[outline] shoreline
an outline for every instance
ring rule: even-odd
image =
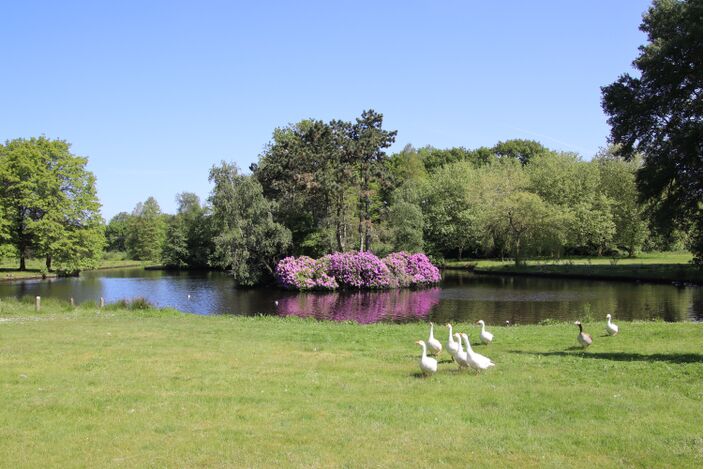
[[[0,278],[0,283],[9,283],[28,280],[47,280],[59,278],[67,278],[72,276],[61,277],[54,273],[50,273],[46,274],[41,274],[17,277],[4,277]],[[143,267],[143,264],[137,263],[133,264],[110,266],[102,266],[92,269],[83,271],[83,272],[108,270],[130,268]],[[14,271],[20,273],[23,271]],[[78,276],[80,278],[80,272]]]

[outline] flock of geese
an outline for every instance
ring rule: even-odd
[[[480,372],[496,365],[490,358],[474,351],[466,333],[453,333],[452,325],[448,323],[446,326],[449,330],[446,348],[461,370],[465,368]],[[434,337],[434,325],[431,321],[429,337],[427,342],[420,340],[416,342],[422,349],[420,360],[420,369],[424,375],[430,375],[436,372],[438,363],[437,358],[442,351],[443,347],[440,341]],[[592,337],[584,331],[580,320],[573,323],[579,327],[579,333],[577,337],[578,342],[584,349],[592,344]],[[483,319],[475,323],[481,325],[480,339],[483,344],[487,345],[491,343],[494,337],[492,333],[487,331]],[[618,326],[612,322],[611,314],[607,314],[606,333],[611,336],[616,335],[619,330]],[[428,356],[428,352],[434,353],[435,357]],[[463,349],[463,342],[466,349]]]

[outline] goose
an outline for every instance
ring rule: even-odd
[[[431,321],[430,326],[430,330],[429,337],[427,343],[428,347],[436,356],[439,355],[442,350],[442,345],[439,340],[434,337],[434,333],[433,329],[434,325]]]
[[[445,325],[449,328],[449,331],[447,345],[447,350],[454,358],[454,356],[458,351],[460,346],[459,342],[456,342],[453,337],[452,325],[449,323]]]
[[[618,334],[619,330],[619,329],[618,325],[612,323],[611,320],[611,314],[607,314],[606,318],[607,318],[606,332],[610,335],[612,336]]]
[[[485,330],[485,324],[483,320],[479,320],[476,324],[480,324],[482,329],[481,328],[480,338],[481,342],[487,345],[492,342],[493,338],[493,334]]]
[[[467,361],[469,366],[477,371],[485,370],[496,365],[488,358],[478,353],[474,352],[469,341],[468,335],[466,333],[462,333],[461,336],[464,341],[465,345],[467,349]]]
[[[437,370],[437,360],[434,358],[426,355],[427,351],[425,341],[420,340],[415,343],[422,346],[422,352],[420,360],[420,368],[424,375],[429,375],[435,373]]]
[[[579,343],[582,347],[586,349],[592,342],[592,337],[588,334],[584,332],[583,333],[583,328],[581,322],[577,320],[574,324],[578,326],[580,330],[580,332],[577,337],[577,339]]]
[[[469,367],[468,358],[467,353],[462,349],[462,345],[461,338],[459,333],[455,333],[454,335],[458,349],[456,353],[452,355],[454,359],[458,365],[460,369]]]

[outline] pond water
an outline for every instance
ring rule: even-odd
[[[667,321],[702,321],[702,288],[628,282],[614,282],[517,276],[480,275],[461,271],[444,270],[442,283],[437,287],[420,290],[403,289],[379,292],[300,293],[271,288],[236,289],[228,276],[219,272],[180,272],[150,271],[134,268],[85,272],[78,278],[0,283],[0,297],[42,296],[69,300],[72,296],[76,302],[97,301],[102,296],[107,303],[143,296],[155,305],[172,307],[195,314],[231,314],[248,315],[265,314],[292,315],[334,320],[350,320],[362,323],[423,321],[431,320],[443,324],[449,321],[474,321],[482,318],[489,324],[504,324],[507,320],[515,324],[528,324],[548,320],[601,319],[608,313],[621,320],[662,318]]]

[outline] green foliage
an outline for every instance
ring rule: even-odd
[[[272,204],[264,197],[262,187],[254,177],[239,174],[236,165],[222,162],[220,166],[212,166],[209,178],[214,185],[210,198],[213,213],[212,217],[214,232],[218,234],[214,238],[214,251],[211,257],[211,265],[230,270],[237,284],[246,286],[258,284],[272,276],[277,261],[291,244],[291,233],[281,224],[274,222],[272,215]]]
[[[392,251],[398,251],[419,252],[423,251],[423,236],[424,220],[421,208],[417,205],[409,202],[399,201],[390,206],[389,213],[389,221],[393,230],[393,238]]]
[[[668,229],[677,228],[690,232],[692,240],[691,245],[696,260],[701,264],[702,183],[702,0],[655,0],[644,17],[640,29],[648,35],[648,43],[640,47],[640,54],[633,63],[638,71],[638,78],[624,74],[615,82],[602,88],[602,106],[609,119],[612,141],[621,145],[619,152],[629,160],[638,154],[643,154],[643,164],[637,172],[638,188],[642,199],[652,204],[655,223]]]
[[[166,266],[180,268],[187,267],[189,254],[187,233],[186,228],[186,224],[183,218],[177,215],[170,220],[167,227],[165,242],[163,246],[161,261]]]
[[[610,147],[597,155],[593,161],[598,165],[600,174],[599,181],[600,192],[612,200],[611,209],[612,216],[615,227],[613,242],[618,248],[626,250],[632,258],[641,248],[648,234],[647,225],[642,207],[638,202],[638,193],[636,185],[636,174],[640,164],[640,158],[634,158],[630,161],[625,161],[617,156],[618,148]]]
[[[498,143],[490,150],[499,158],[512,158],[517,160],[524,165],[531,161],[533,158],[550,153],[550,150],[545,147],[538,142],[532,140],[514,139]]]
[[[261,183],[265,196],[275,203],[275,218],[291,231],[294,248],[328,252],[333,250],[344,251],[357,246],[363,250],[368,248],[375,234],[374,225],[380,215],[379,197],[385,186],[389,184],[389,169],[388,158],[383,150],[394,141],[396,132],[383,130],[383,115],[368,109],[354,123],[335,120],[327,123],[317,120],[304,120],[296,124],[275,130],[271,141],[257,164],[251,167],[255,178]],[[355,242],[352,214],[357,214],[357,238]],[[334,239],[327,235],[334,230]]]
[[[161,258],[164,242],[166,235],[166,222],[157,201],[153,197],[149,197],[144,203],[138,203],[132,213],[131,220],[126,241],[128,251],[132,259],[152,261],[159,261]]]
[[[20,255],[20,270],[24,270],[26,258],[32,255],[45,257],[47,271],[54,267],[61,272],[74,272],[95,266],[101,254],[105,240],[103,221],[99,213],[100,205],[97,197],[94,174],[86,170],[87,158],[72,155],[69,142],[39,138],[11,140],[0,146],[0,215],[5,215],[0,225],[0,238],[8,239]]]
[[[127,250],[127,239],[132,216],[126,212],[120,212],[111,219],[106,227],[105,233],[107,245],[106,247],[108,251],[116,251],[121,252]]]

